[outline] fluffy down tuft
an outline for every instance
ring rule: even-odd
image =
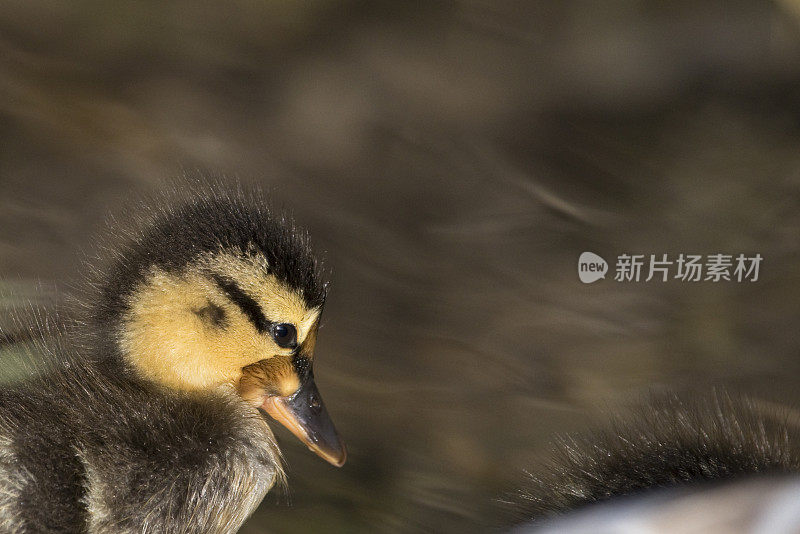
[[[797,472],[800,468],[800,427],[787,411],[748,400],[737,400],[722,392],[688,400],[675,396],[658,396],[636,409],[630,417],[617,418],[608,429],[591,432],[583,436],[561,439],[551,457],[530,476],[526,487],[511,499],[518,519],[540,519],[613,497],[683,484],[754,474]]]

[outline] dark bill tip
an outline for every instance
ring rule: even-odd
[[[314,452],[333,465],[340,467],[345,463],[347,454],[345,446],[339,437],[311,375],[295,393],[287,397],[270,396],[264,402],[262,407],[269,415],[288,429],[303,442]]]

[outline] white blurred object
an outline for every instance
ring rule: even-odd
[[[707,486],[664,490],[653,494],[602,503],[535,526],[529,524],[513,529],[513,534],[699,534],[716,533],[745,534],[800,534],[800,479],[783,477],[765,478],[757,478]]]

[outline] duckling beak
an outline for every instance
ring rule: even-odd
[[[278,396],[268,396],[263,403],[262,407],[269,415],[288,429],[314,452],[334,466],[340,467],[345,463],[347,454],[345,446],[339,437],[333,423],[328,414],[313,378],[312,373],[292,395],[284,397]]]

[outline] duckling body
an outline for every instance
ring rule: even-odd
[[[150,384],[112,377],[107,372],[93,369],[90,380],[79,367],[80,377],[72,371],[43,378],[17,389],[0,393],[1,418],[0,453],[0,525],[9,532],[235,532],[259,503],[281,473],[278,452],[266,423],[256,409],[236,399],[233,392],[221,391],[216,394],[184,394],[154,389]]]
[[[585,436],[563,440],[557,447],[553,456],[534,471],[526,486],[512,499],[517,517],[536,524],[543,519],[573,511],[594,503],[663,489],[742,478],[762,474],[780,475],[800,472],[800,427],[782,410],[763,406],[747,399],[735,399],[723,393],[688,397],[668,395],[655,397],[629,416],[616,418],[609,428],[597,430]]]
[[[0,531],[16,533],[51,532],[234,533],[283,474],[279,452],[261,408],[286,425],[313,449],[337,466],[344,462],[344,452],[313,382],[313,351],[325,290],[305,237],[284,220],[275,218],[261,203],[242,196],[216,193],[195,198],[180,209],[155,212],[144,231],[129,240],[101,280],[87,325],[69,329],[51,345],[38,344],[36,350],[56,365],[0,393]],[[313,406],[307,404],[309,392],[314,393]]]

